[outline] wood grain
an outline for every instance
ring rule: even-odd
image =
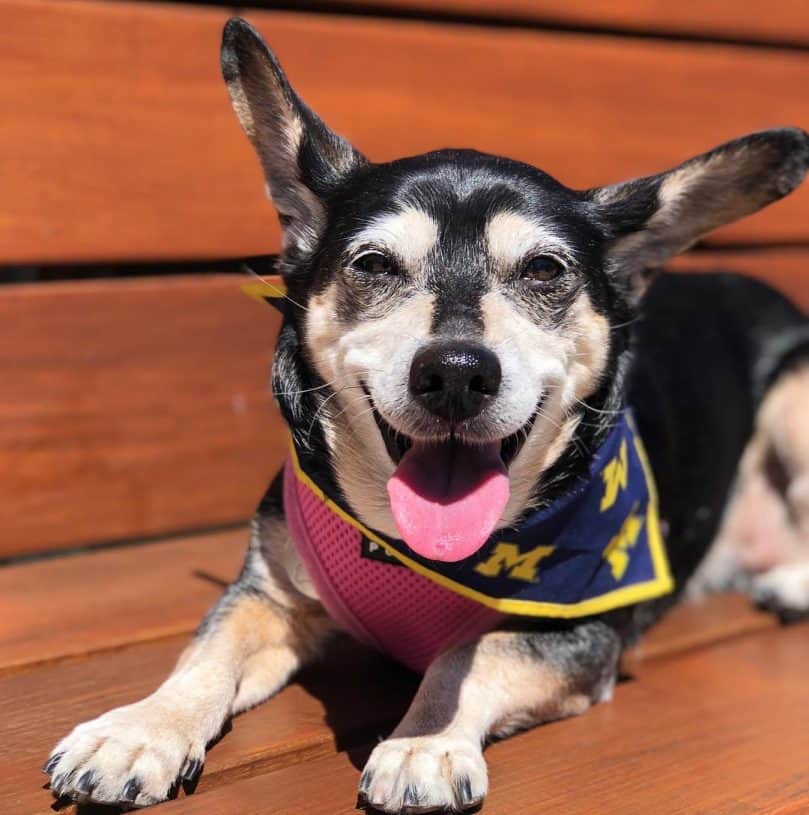
[[[549,725],[497,743],[487,751],[491,792],[483,811],[490,815],[533,815],[541,810],[566,815],[596,812],[606,815],[756,815],[760,813],[796,813],[809,811],[809,748],[806,741],[809,713],[806,704],[806,666],[809,662],[809,639],[805,625],[792,630],[747,637],[710,650],[662,661],[640,680],[620,686],[612,703],[599,706],[582,716]],[[194,815],[215,812],[220,815],[288,815],[351,815],[361,765],[370,747],[270,773],[165,805],[165,815]]]
[[[236,719],[230,732],[211,750],[197,796],[221,789],[235,790],[235,801],[243,801],[239,780],[294,765],[301,774],[298,796],[310,788],[308,769],[316,759],[372,742],[387,734],[406,707],[417,682],[411,674],[364,648],[345,640],[337,644],[325,661],[304,672],[299,680],[269,702]],[[0,806],[5,811],[28,815],[46,815],[51,802],[48,793],[40,789],[39,767],[53,744],[76,723],[147,694],[167,675],[187,638],[173,637],[160,642],[138,644],[84,658],[34,666],[0,677],[0,718],[4,723],[4,737],[0,742]],[[660,679],[659,664],[676,665],[686,632],[690,653],[706,655],[709,676],[713,651],[717,644],[741,634],[741,620],[752,621],[756,616],[745,599],[714,598],[696,614],[681,607],[651,635],[643,664],[636,661],[632,669],[641,679],[619,688],[616,699],[632,718],[632,705],[624,704],[626,692],[645,683],[650,675],[653,688]],[[97,616],[108,619],[114,614],[112,593],[98,583],[98,567],[91,567],[86,581],[77,581],[74,604],[95,590],[105,593],[108,602],[94,606]],[[351,802],[339,790],[356,783],[356,771],[341,759],[324,767],[341,767],[330,794],[336,809]],[[152,598],[156,610],[166,607],[158,594],[166,589],[150,568],[154,583]],[[186,603],[190,583],[186,578],[170,596],[178,604]],[[276,806],[274,785],[255,798],[256,805]],[[145,611],[137,605],[125,616],[135,630]],[[59,626],[52,603],[43,610],[43,618]],[[537,732],[536,739],[552,738],[548,748],[553,752],[553,727]],[[110,589],[119,584],[115,569],[109,569]],[[87,621],[78,620],[76,628],[88,627]],[[143,563],[149,566],[151,555],[145,552]],[[209,811],[218,812],[215,799]],[[603,725],[597,732],[607,737]],[[782,634],[773,630],[773,640]],[[332,772],[324,769],[324,779]]]
[[[129,644],[189,633],[196,628],[206,610],[217,600],[226,585],[236,577],[243,561],[248,535],[246,527],[228,532],[193,536],[66,557],[0,569],[0,671],[21,666],[125,646]]]
[[[809,97],[797,90],[809,85],[809,53],[739,47],[321,15],[251,11],[248,15],[276,49],[300,93],[331,124],[377,161],[450,145],[470,146],[536,163],[571,186],[589,186],[656,171],[746,131],[782,124],[809,125]],[[7,263],[222,257],[265,252],[277,247],[277,230],[271,208],[264,200],[257,164],[230,111],[216,62],[224,9],[154,4],[1,0],[4,23],[0,35],[0,101],[9,112],[0,135],[0,169],[6,194],[0,220],[0,261]],[[763,213],[717,234],[717,241],[809,241],[809,192],[803,191]]]
[[[607,3],[594,3],[587,0],[507,0],[493,3],[488,0],[391,0],[340,0],[335,6],[355,6],[417,13],[470,16],[486,19],[543,24],[560,24],[593,28],[605,27],[639,33],[692,35],[700,37],[735,38],[772,43],[809,44],[809,14],[804,0],[779,0],[765,7],[758,3],[737,3],[730,0],[709,0],[673,3],[668,0],[613,0]]]
[[[207,762],[196,795],[249,776],[317,759],[385,735],[405,709],[414,688],[414,677],[371,652],[345,641],[314,671],[308,671],[273,700],[236,719],[223,739],[209,751]],[[41,788],[45,780],[39,769],[55,743],[76,724],[119,705],[135,701],[153,691],[171,669],[186,640],[175,638],[163,642],[137,645],[111,654],[100,654],[84,660],[37,667],[0,678],[0,716],[3,722],[3,737],[0,744],[0,809],[16,815],[52,815],[50,792]],[[71,807],[61,812],[72,815],[76,810]]]
[[[723,594],[695,602],[682,601],[645,636],[639,644],[625,654],[624,665],[631,675],[641,675],[660,658],[666,658],[744,636],[764,631],[777,629],[778,623],[773,615],[756,610],[748,596],[741,594]]]
[[[282,459],[286,444],[283,427],[272,407],[267,381],[277,324],[276,311],[240,293],[241,276],[192,276],[166,279],[126,279],[0,287],[0,363],[3,397],[0,401],[0,557],[83,544],[141,537],[239,522],[249,518]]]

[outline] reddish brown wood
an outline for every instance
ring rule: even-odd
[[[767,126],[809,123],[809,98],[796,90],[809,85],[809,54],[775,50],[347,17],[252,11],[248,14],[277,50],[301,94],[331,123],[377,161],[448,145],[471,146],[537,163],[572,186],[589,186],[662,169],[738,134]],[[1,0],[0,97],[9,112],[0,135],[0,170],[5,192],[0,227],[0,261],[10,262],[234,256],[265,251],[277,246],[277,231],[270,207],[263,201],[258,166],[230,111],[216,62],[224,9],[154,4]],[[804,192],[718,235],[717,240],[809,240],[809,193]]]
[[[682,602],[650,631],[625,657],[625,666],[633,675],[643,672],[659,658],[668,657],[746,635],[777,628],[777,621],[773,615],[756,610],[748,596],[741,594],[729,594],[711,597],[699,602]]]
[[[399,11],[479,17],[483,19],[523,21],[537,24],[550,23],[597,28],[606,27],[635,32],[661,34],[678,34],[724,38],[737,38],[776,43],[809,44],[809,13],[803,0],[778,0],[765,8],[757,3],[736,3],[731,0],[704,0],[700,2],[673,3],[668,0],[612,0],[608,3],[596,3],[585,0],[510,0],[494,3],[489,0],[388,0],[342,0],[338,5],[370,6]]]
[[[193,536],[8,567],[0,570],[0,670],[94,652],[111,650],[129,644],[193,632],[204,614],[239,572],[249,536],[246,527],[228,532]]]
[[[232,803],[244,801],[257,790],[234,782],[294,765],[301,774],[298,791],[291,785],[286,794],[305,795],[311,783],[307,774],[314,761],[386,734],[406,707],[415,682],[407,672],[364,649],[344,640],[324,662],[312,668],[276,698],[236,720],[230,733],[210,752],[196,801],[218,790],[233,791]],[[0,717],[4,723],[4,736],[0,744],[0,808],[21,815],[47,814],[51,799],[40,787],[39,765],[55,741],[75,723],[148,694],[169,671],[187,638],[171,637],[162,642],[143,643],[74,659],[35,665],[0,677]],[[747,602],[714,598],[697,614],[679,608],[648,641],[657,643],[642,665],[632,667],[641,678],[618,689],[617,702],[634,727],[639,716],[648,716],[648,694],[642,694],[637,718],[630,699],[648,681],[652,698],[660,681],[676,681],[683,637],[686,628],[689,649],[704,645],[705,669],[716,685],[719,680],[711,666],[717,644],[740,634],[740,619],[754,619]],[[94,605],[97,616],[109,619],[115,615],[113,590],[119,583],[118,565],[109,564],[109,586],[104,585],[97,565],[88,568],[88,579],[76,581],[70,604],[86,608],[92,604],[85,598],[98,591],[105,600]],[[346,794],[356,782],[356,772],[340,758],[317,769],[335,783],[327,788],[330,799],[315,798],[311,812],[318,812],[316,801],[330,800],[339,812],[352,801]],[[178,579],[176,591],[168,592],[152,566],[152,553],[145,551],[139,563],[150,572],[154,585],[151,596],[157,612],[170,599],[180,606],[189,604],[189,580]],[[95,633],[99,647],[108,635],[97,625],[71,611],[76,631],[70,631],[56,619],[56,598],[43,608],[43,617],[69,640]],[[276,796],[272,785],[254,799],[259,812],[272,812],[286,800]],[[584,754],[584,761],[592,761],[608,735],[611,719],[595,727],[599,739]],[[535,733],[539,752],[554,751],[556,726]],[[130,623],[133,638],[147,614],[143,605],[135,605],[121,619]],[[32,591],[32,605],[39,601],[33,567],[21,567],[18,574]],[[564,769],[563,759],[569,761],[573,750],[555,764],[557,773]],[[659,693],[660,708],[665,708],[667,692]],[[790,663],[788,647],[777,651]],[[603,716],[604,707],[584,717]],[[173,563],[166,566],[167,575],[176,574]],[[774,644],[782,634],[774,630],[770,638]],[[698,682],[693,687],[694,694],[705,691]],[[285,806],[293,806],[301,798],[289,798]],[[129,557],[134,561],[138,550],[128,548]],[[491,752],[497,770],[497,748]],[[521,740],[522,750],[533,755]],[[213,808],[222,799],[211,799]],[[66,580],[77,577],[66,572]]]
[[[483,811],[491,815],[531,815],[546,810],[565,815],[580,815],[584,812],[654,815],[757,815],[762,812],[789,815],[809,811],[809,759],[806,666],[809,662],[809,640],[805,626],[788,631],[758,634],[705,651],[662,661],[639,680],[620,686],[612,703],[599,706],[582,716],[560,722],[497,743],[488,750],[491,792]],[[294,815],[352,815],[359,769],[368,749],[287,768],[165,805],[166,815],[192,815],[215,812],[219,815]]]
[[[314,672],[310,671],[270,702],[236,719],[230,732],[210,752],[197,792],[200,798],[212,788],[225,786],[242,778],[320,758],[388,733],[393,721],[403,713],[414,685],[410,676],[373,653],[345,642]],[[164,642],[138,645],[115,652],[53,665],[44,665],[0,678],[0,712],[4,734],[0,744],[0,805],[2,811],[21,815],[52,815],[53,798],[42,786],[46,780],[39,768],[56,742],[78,722],[98,715],[115,706],[135,701],[151,692],[170,671],[186,640],[174,637]],[[70,807],[62,812],[73,815],[75,808]]]
[[[240,276],[193,276],[185,278],[116,280],[0,287],[0,367],[3,397],[0,401],[0,556],[240,522],[249,517],[278,466],[286,448],[285,432],[272,406],[267,381],[278,313],[240,293]]]

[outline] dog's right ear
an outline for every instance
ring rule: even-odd
[[[324,199],[366,160],[350,143],[330,130],[300,99],[290,85],[275,56],[252,26],[240,18],[231,18],[224,28],[221,55],[222,72],[239,122],[257,152],[264,170],[269,194],[278,211],[283,231],[284,251],[305,253],[314,250],[325,223],[326,214]]]

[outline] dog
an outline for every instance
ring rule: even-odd
[[[462,811],[479,806],[488,792],[483,746],[488,739],[581,712],[611,697],[621,654],[690,587],[693,593],[744,585],[760,603],[788,618],[809,611],[809,429],[800,412],[809,395],[809,323],[799,310],[761,283],[729,274],[667,275],[660,267],[709,231],[761,209],[799,186],[809,166],[809,136],[800,129],[774,129],[741,137],[660,174],[585,191],[571,190],[533,166],[469,150],[448,149],[376,165],[327,127],[295,94],[272,51],[246,22],[233,18],[224,29],[221,65],[237,117],[258,155],[282,226],[283,319],[273,366],[272,386],[292,435],[293,454],[256,511],[243,571],[207,616],[169,678],[149,697],[78,726],[55,747],[44,768],[55,796],[131,807],[158,803],[202,769],[207,745],[220,734],[226,720],[274,695],[342,627],[384,647],[425,674],[410,709],[390,737],[374,748],[359,782],[359,804],[387,813]],[[349,559],[366,575],[360,588],[335,586],[332,572]]]

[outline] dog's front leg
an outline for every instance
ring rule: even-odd
[[[439,810],[461,811],[479,805],[487,793],[487,772],[481,749],[487,738],[503,736],[538,723],[582,713],[592,704],[610,697],[616,676],[621,644],[616,633],[603,622],[593,621],[563,631],[543,632],[491,632],[473,643],[443,654],[430,666],[409,711],[389,739],[375,747],[360,780],[360,803],[388,813],[412,813]]]
[[[143,700],[116,709],[77,727],[56,746],[44,768],[51,776],[51,787],[55,795],[81,801],[140,806],[156,803],[169,797],[180,781],[198,775],[204,761],[206,745],[219,734],[227,718],[275,694],[302,663],[315,654],[332,627],[320,605],[295,589],[275,555],[285,550],[285,532],[280,518],[258,520],[243,572],[208,615],[170,676],[155,692]]]

